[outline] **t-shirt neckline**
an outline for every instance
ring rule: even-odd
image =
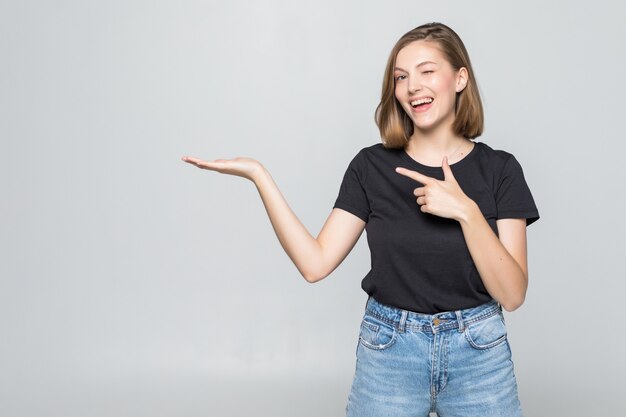
[[[440,172],[444,169],[440,166],[431,166],[425,165],[415,160],[408,154],[404,148],[401,150],[402,158],[406,161],[413,166],[422,170],[434,172]],[[468,163],[474,157],[477,152],[477,148],[481,142],[474,142],[474,145],[470,151],[465,157],[458,161],[450,165],[450,167],[454,167],[456,169],[461,167]]]

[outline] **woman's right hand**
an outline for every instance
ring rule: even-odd
[[[254,182],[256,176],[258,176],[264,169],[263,165],[258,161],[254,159],[246,157],[239,157],[232,159],[218,159],[211,161],[206,161],[198,158],[187,156],[183,156],[181,159],[185,162],[189,163],[198,167],[198,168],[211,170],[226,174],[240,176],[248,179]]]
[[[271,176],[261,163],[251,158],[241,157],[228,160],[222,159],[211,161],[205,161],[197,158],[185,156],[182,160],[201,168],[244,177],[253,181],[260,195],[272,225],[281,245],[299,271],[306,280],[312,283],[323,279],[335,269],[344,259],[354,246],[365,227],[366,223],[355,215],[339,208],[333,209],[317,238],[313,237],[291,209]]]

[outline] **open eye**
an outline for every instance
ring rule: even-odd
[[[405,77],[405,75],[398,75],[400,76],[396,76],[395,79],[397,82],[400,78],[401,77]]]

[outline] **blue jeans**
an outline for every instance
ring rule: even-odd
[[[436,412],[439,417],[521,417],[522,413],[504,317],[501,306],[494,300],[476,307],[428,315],[404,310],[382,304],[369,297],[361,325],[356,354],[356,370],[346,409],[347,417],[428,417],[429,413]]]

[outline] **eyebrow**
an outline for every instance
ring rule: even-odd
[[[434,62],[430,61],[425,61],[416,65],[416,67],[419,67],[423,65],[429,64],[433,64],[438,65]],[[395,67],[393,71],[398,70],[406,72],[406,71],[399,67]]]

